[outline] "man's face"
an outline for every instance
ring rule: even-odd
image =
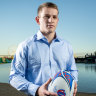
[[[48,8],[44,7],[39,13],[39,19],[40,31],[43,33],[47,33],[48,34],[54,32],[55,32],[56,27],[58,22],[58,11],[54,8]]]

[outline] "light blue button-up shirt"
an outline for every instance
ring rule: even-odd
[[[21,43],[17,49],[16,53],[13,60],[11,64],[11,70],[9,78],[10,84],[17,89],[25,92],[26,93],[34,96],[36,92],[37,88],[47,81],[50,77],[53,78],[56,73],[61,70],[65,70],[70,71],[73,76],[75,81],[77,81],[78,76],[78,72],[76,66],[71,45],[66,41],[60,38],[56,35],[56,38],[49,44],[47,40],[42,34],[39,30],[38,33],[32,37]]]

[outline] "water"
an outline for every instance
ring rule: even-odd
[[[6,64],[0,64],[0,82],[7,83],[9,82],[8,77],[9,79],[10,69],[10,65],[12,64],[8,63]]]
[[[77,67],[79,71],[79,76],[78,81],[79,79],[78,84],[78,91],[81,92],[94,93],[96,93],[96,64],[88,64],[80,63],[82,64],[77,64]]]
[[[96,93],[96,64],[89,64],[79,63],[78,62],[77,67],[79,71],[79,75],[78,88],[78,92],[83,92],[92,93]],[[0,82],[6,83],[10,82],[8,81],[10,70],[10,63],[8,64],[0,64]]]

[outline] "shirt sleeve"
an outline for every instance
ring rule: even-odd
[[[16,53],[13,60],[11,64],[11,67],[9,79],[10,84],[18,90],[25,92],[27,94],[29,94],[35,96],[36,90],[37,90],[39,86],[34,84],[31,82],[30,82],[26,79],[26,75],[27,61],[27,53],[28,55],[27,51],[27,47],[25,47],[25,44],[20,44],[18,48],[17,49]]]
[[[68,69],[71,73],[73,77],[76,82],[78,81],[78,72],[75,61],[73,53],[73,50],[70,44],[69,49],[69,55],[71,56],[69,56]]]

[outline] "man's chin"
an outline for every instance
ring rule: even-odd
[[[56,31],[50,30],[47,31],[48,34],[53,33]]]
[[[52,33],[56,31],[52,29],[50,29],[49,28],[48,33]]]
[[[43,35],[48,35],[56,31],[49,30],[41,33],[43,33]]]

